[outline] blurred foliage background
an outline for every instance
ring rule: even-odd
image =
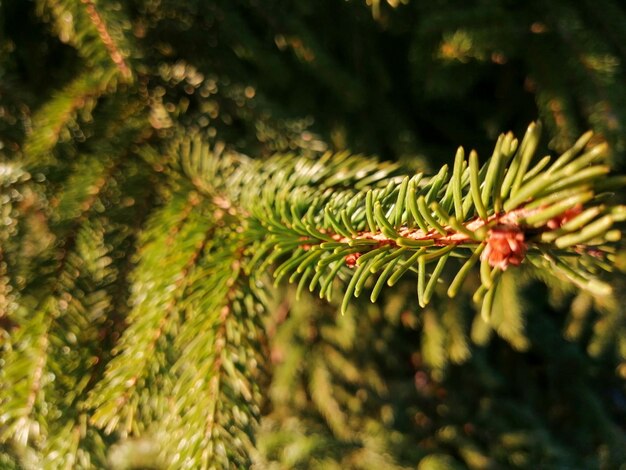
[[[217,151],[239,152],[258,160],[282,152],[315,157],[326,150],[373,154],[413,169],[434,169],[451,162],[458,144],[488,155],[499,133],[511,129],[518,135],[537,117],[546,125],[544,148],[562,152],[587,128],[610,143],[612,163],[619,172],[626,164],[626,7],[617,0],[550,1],[480,0],[265,0],[0,0],[0,468],[150,468],[367,469],[626,468],[626,324],[623,273],[612,276],[615,297],[595,297],[524,268],[506,273],[493,324],[482,323],[468,295],[452,301],[441,296],[423,311],[417,304],[412,281],[386,293],[376,305],[358,300],[346,316],[313,297],[296,303],[292,288],[234,287],[214,274],[231,271],[231,262],[200,257],[237,229],[236,219],[214,229],[215,211],[175,168],[173,150],[185,135],[202,132]],[[233,313],[227,321],[193,322],[195,311],[221,312],[224,305],[202,300],[210,291],[222,292]],[[216,390],[220,363],[233,364]],[[144,347],[145,355],[131,355],[133,342]],[[117,370],[131,382],[115,382]],[[223,348],[233,354],[215,360]]]

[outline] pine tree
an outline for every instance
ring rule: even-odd
[[[625,110],[626,10],[619,2],[482,2],[390,0],[298,2],[130,0],[0,0],[0,468],[65,468],[360,468],[364,469],[619,468],[626,459],[626,318],[624,314],[624,252],[620,240],[626,207],[622,205]]]

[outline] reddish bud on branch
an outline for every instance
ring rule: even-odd
[[[555,217],[548,221],[546,225],[549,229],[554,230],[559,228],[575,217],[581,213],[583,209],[581,204],[578,204],[566,210],[561,214]]]
[[[361,254],[357,252],[357,253],[348,254],[345,258],[345,262],[347,266],[353,268],[356,264],[358,259],[361,255]]]
[[[486,259],[492,267],[498,267],[505,271],[509,265],[519,266],[523,260],[527,249],[524,233],[517,225],[498,225],[489,230],[485,248],[481,256],[482,261]]]

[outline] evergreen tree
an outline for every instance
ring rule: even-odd
[[[235,0],[0,0],[0,467],[9,469],[110,468],[401,469],[622,468],[626,459],[626,378],[625,253],[620,243],[623,203],[626,111],[626,8],[615,0],[573,2],[320,0],[315,2]]]

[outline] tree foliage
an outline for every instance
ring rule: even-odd
[[[626,458],[626,321],[623,309],[624,253],[620,240],[626,209],[622,204],[626,96],[623,92],[626,10],[616,1],[530,3],[390,0],[298,2],[129,0],[40,0],[29,2],[0,0],[0,467],[5,468],[421,468],[617,468]]]

